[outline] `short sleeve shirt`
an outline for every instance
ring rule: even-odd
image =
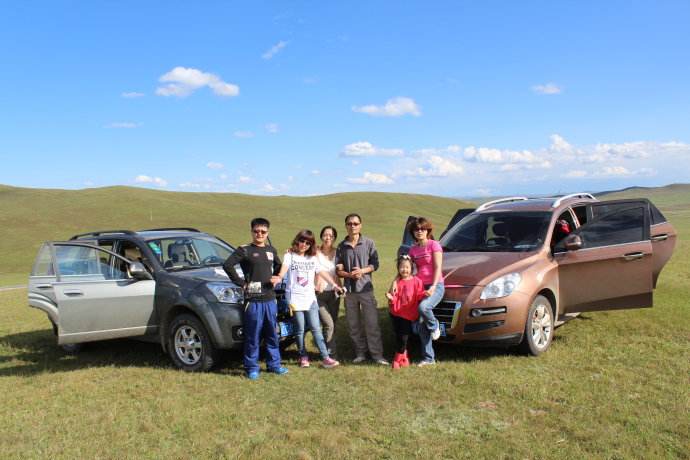
[[[296,311],[307,311],[316,302],[315,287],[314,282],[316,273],[320,272],[321,268],[317,258],[312,256],[302,256],[288,251],[285,255],[283,263],[288,265],[287,275],[286,292],[288,301]]]
[[[435,240],[427,240],[426,246],[422,247],[415,244],[409,249],[409,254],[417,266],[417,275],[425,285],[429,285],[433,283],[434,279],[434,274],[433,253],[439,252],[442,253],[442,246]]]

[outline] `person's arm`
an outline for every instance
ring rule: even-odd
[[[375,245],[373,241],[371,241],[371,245],[369,249],[369,265],[364,269],[364,273],[371,273],[379,269],[379,256]]]
[[[234,283],[238,286],[244,286],[247,280],[244,280],[240,277],[235,268],[235,265],[239,264],[244,259],[245,255],[245,250],[241,247],[239,247],[227,258],[223,265],[223,268],[230,279]]]
[[[427,289],[428,296],[433,295],[437,284],[441,281],[442,277],[442,250],[432,252],[432,260],[434,272],[433,280],[432,284],[428,290]]]
[[[288,252],[285,257],[285,262],[281,264],[278,254],[274,252],[274,265],[277,269],[277,271],[274,267],[274,274],[271,278],[271,282],[275,287],[284,278],[290,266],[291,254]]]
[[[349,278],[351,277],[349,272],[345,271],[342,256],[342,251],[339,245],[336,250],[335,262],[336,272],[337,276],[341,278]]]
[[[331,275],[331,274],[323,270],[316,272],[315,276],[320,279],[322,279],[331,284],[334,286],[334,290],[339,293],[342,293],[342,288],[338,282]]]

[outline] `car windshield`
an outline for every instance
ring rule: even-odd
[[[494,213],[478,213],[469,215],[454,226],[439,240],[445,251],[454,252],[525,252],[534,250],[541,246],[544,242],[551,215],[547,212],[498,212]]]
[[[192,237],[185,237],[181,238],[165,238],[146,241],[148,245],[166,270],[170,271],[204,267],[205,266],[220,266],[227,259],[234,249],[218,240],[212,238]]]

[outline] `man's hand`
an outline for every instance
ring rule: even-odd
[[[357,280],[361,279],[363,274],[362,269],[358,267],[354,267],[350,273],[351,277]]]
[[[387,299],[391,301],[395,300],[394,299],[394,297],[392,293],[388,292],[386,294]]]
[[[273,285],[274,287],[281,282],[281,278],[279,276],[275,275],[271,277],[270,281]]]

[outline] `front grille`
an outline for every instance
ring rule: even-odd
[[[499,320],[497,321],[486,322],[478,323],[473,323],[465,325],[464,332],[467,333],[478,332],[502,326],[506,322],[503,320]]]
[[[446,329],[447,330],[451,328],[453,319],[456,309],[459,309],[461,304],[460,302],[440,302],[433,310],[434,316],[442,323],[443,323]]]

